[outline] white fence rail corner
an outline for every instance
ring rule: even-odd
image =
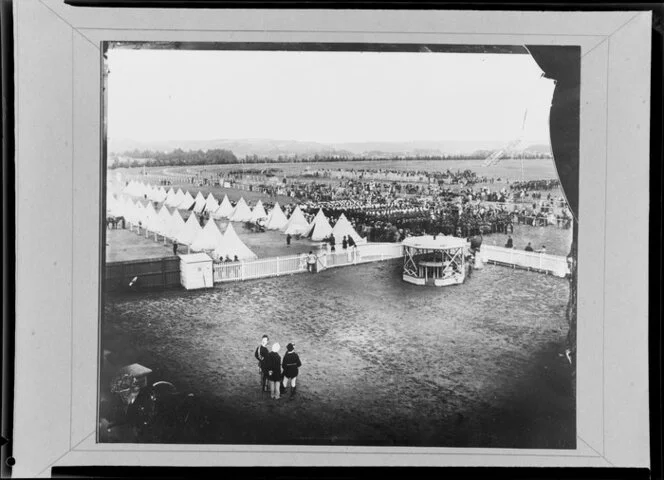
[[[215,263],[213,267],[213,274],[215,283],[264,278],[307,272],[307,258],[305,254],[282,257],[275,257],[257,260],[226,263]],[[376,243],[361,245],[354,249],[317,255],[317,267],[318,271],[336,267],[400,258],[403,254],[403,247],[399,244]]]

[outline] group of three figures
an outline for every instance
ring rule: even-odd
[[[271,399],[279,399],[281,394],[286,392],[289,382],[291,388],[290,393],[292,397],[296,392],[296,381],[301,363],[299,356],[294,350],[294,346],[291,342],[287,346],[287,351],[284,355],[283,360],[279,354],[281,347],[276,341],[272,346],[270,351],[267,346],[269,339],[268,335],[263,335],[261,343],[255,350],[255,357],[258,361],[259,369],[261,377],[261,386],[263,392],[271,391]]]

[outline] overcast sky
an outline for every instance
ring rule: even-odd
[[[114,49],[108,53],[108,137],[143,141],[233,139],[255,138],[328,142],[440,140],[498,140],[508,142],[524,135],[524,143],[549,143],[548,116],[554,81],[540,77],[542,72],[530,55],[427,53],[212,51],[131,50]],[[522,126],[526,108],[528,112],[525,130]]]

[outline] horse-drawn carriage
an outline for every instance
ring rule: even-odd
[[[113,395],[110,399],[101,401],[100,416],[100,440],[105,441],[166,443],[173,442],[182,443],[195,438],[208,423],[207,417],[203,414],[198,400],[194,394],[180,392],[172,383],[164,381],[148,383],[147,378],[151,370],[138,364],[134,364],[121,369],[112,381],[110,390]]]
[[[261,233],[266,231],[265,222],[261,220],[257,220],[259,221],[248,221],[244,223],[244,226],[248,231]]]
[[[123,229],[125,229],[126,223],[125,217],[123,216],[119,216],[107,215],[106,222],[108,230],[112,227],[114,229],[118,228],[118,226],[121,222],[122,228]]]

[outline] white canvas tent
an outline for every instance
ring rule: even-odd
[[[196,196],[193,211],[197,213],[201,213],[204,209],[206,202],[205,197],[201,194],[200,190]]]
[[[205,210],[208,212],[213,213],[219,208],[219,204],[218,203],[212,194],[213,193],[209,193],[207,197],[205,203],[206,201]]]
[[[146,194],[148,199],[152,201],[158,201],[157,198],[157,194],[158,192],[156,188],[151,185],[147,185],[146,188]]]
[[[115,202],[117,212],[116,216],[124,216],[125,220],[131,222],[132,220],[131,218],[134,212],[133,203],[128,199],[122,198],[124,197],[119,197]]]
[[[242,241],[237,234],[231,223],[229,223],[224,234],[223,241],[219,247],[215,248],[214,252],[214,256],[223,259],[227,256],[232,260],[236,255],[239,260],[249,260],[256,259],[257,255],[252,252]]]
[[[149,230],[153,232],[156,231],[157,221],[157,213],[154,208],[151,202],[148,202],[145,208],[145,219],[144,226]]]
[[[366,239],[362,238],[355,230],[347,219],[343,213],[342,213],[332,229],[336,244],[341,244],[344,236],[348,236],[352,237],[356,244],[366,243]]]
[[[141,197],[144,198],[149,192],[149,190],[146,185],[142,182],[137,182],[136,185],[136,195]]]
[[[294,235],[301,235],[307,232],[309,228],[309,223],[308,223],[299,207],[300,206],[296,206],[287,223],[284,229],[284,233]]]
[[[191,250],[195,252],[202,251],[210,251],[222,246],[223,240],[223,236],[213,219],[209,219],[207,223],[194,240],[191,245]]]
[[[191,209],[194,204],[195,204],[195,200],[188,191],[184,194],[182,201],[178,204],[177,208],[180,209],[187,210]]]
[[[137,219],[138,211],[137,206],[134,202],[130,197],[121,197],[119,201],[122,205],[123,213],[126,219],[134,223],[137,223]]]
[[[136,201],[135,206],[136,217],[134,218],[136,219],[135,223],[138,224],[140,221],[142,225],[145,228],[147,219],[145,207],[143,205],[140,201]]]
[[[132,200],[128,200],[132,203],[131,210],[131,215],[132,219],[131,222],[137,226],[139,222],[145,223],[144,218],[144,209],[141,203],[138,201],[134,203]]]
[[[170,224],[168,229],[165,235],[170,238],[177,238],[178,234],[184,229],[185,223],[177,209],[175,209],[172,214],[170,220]]]
[[[225,195],[222,201],[217,210],[215,210],[213,214],[213,218],[218,219],[223,219],[221,218],[227,219],[232,215],[233,211],[233,207],[229,200],[227,195]]]
[[[137,194],[144,198],[146,197],[149,192],[149,190],[148,185],[143,182],[138,182],[137,187]]]
[[[112,200],[112,205],[111,214],[115,216],[124,216],[126,220],[133,208],[133,204],[129,197],[120,197]]]
[[[202,230],[198,221],[196,215],[192,214],[185,223],[184,227],[176,237],[176,242],[186,245],[191,245],[191,244]]]
[[[333,231],[333,230],[329,222],[323,213],[322,209],[319,210],[313,220],[308,231],[305,235],[307,237],[314,241],[321,241],[330,235]]]
[[[123,210],[124,205],[120,200],[116,200],[112,194],[108,193],[106,200],[106,209],[107,213],[114,216],[118,216],[122,215],[121,211]]]
[[[168,233],[171,222],[171,216],[170,212],[166,206],[163,204],[157,216],[157,221],[155,225],[155,231],[161,235],[165,235]]]
[[[259,199],[252,211],[250,221],[255,222],[262,219],[266,219],[267,217],[267,213],[266,213],[261,200]]]
[[[174,197],[173,198],[172,203],[167,206],[178,207],[180,203],[184,200],[185,196],[185,193],[180,189],[178,189]]]
[[[123,193],[133,196],[136,195],[136,182],[132,180],[127,183],[127,184],[123,189]]]
[[[279,230],[285,227],[288,222],[287,218],[281,209],[278,202],[277,202],[274,207],[270,212],[267,219],[266,224],[266,228],[272,230]]]
[[[250,208],[247,204],[245,200],[241,198],[236,205],[230,218],[231,221],[242,222],[250,221],[252,213]]]
[[[157,199],[156,201],[160,202],[160,203],[165,201],[166,197],[166,192],[164,188],[160,186],[157,191]]]
[[[178,197],[175,191],[171,188],[167,193],[166,198],[164,202],[166,206],[172,207],[176,207],[179,202]]]

